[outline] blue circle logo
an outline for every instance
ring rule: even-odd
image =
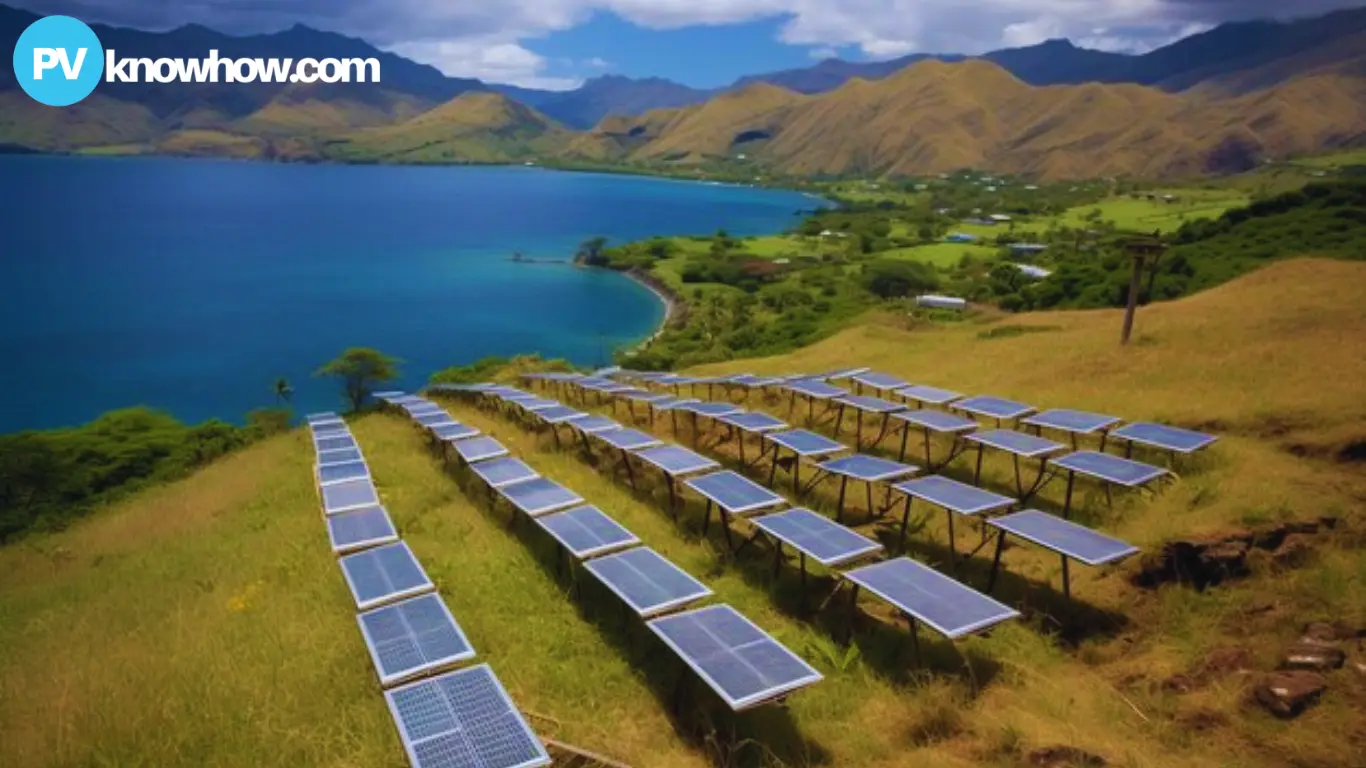
[[[104,55],[101,43],[90,27],[77,19],[65,16],[49,16],[34,22],[18,37],[13,56],[13,66],[16,80],[27,94],[38,102],[51,106],[66,106],[79,102],[92,92],[103,74]]]

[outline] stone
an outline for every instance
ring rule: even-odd
[[[1301,643],[1333,644],[1352,635],[1349,628],[1342,628],[1326,622],[1317,621],[1307,624],[1302,634]]]
[[[1063,745],[1055,745],[1034,750],[1028,754],[1028,765],[1044,768],[1102,768],[1108,764],[1104,758],[1075,747]]]
[[[1303,565],[1311,559],[1314,549],[1308,535],[1297,533],[1291,533],[1272,552],[1272,559],[1275,564],[1283,568],[1295,568]]]
[[[1328,671],[1341,668],[1347,659],[1343,650],[1334,646],[1316,642],[1301,642],[1293,645],[1284,652],[1280,665],[1281,669],[1290,670]]]
[[[1201,666],[1199,672],[1200,676],[1223,675],[1251,670],[1255,667],[1251,652],[1245,648],[1239,647],[1223,647],[1213,651],[1206,657]]]
[[[1269,673],[1259,682],[1254,691],[1256,701],[1274,716],[1284,719],[1293,719],[1318,700],[1327,688],[1327,680],[1316,672],[1294,670]]]

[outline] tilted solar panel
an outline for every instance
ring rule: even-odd
[[[1067,409],[1051,409],[1031,416],[1023,420],[1023,424],[1079,434],[1088,434],[1102,430],[1117,424],[1121,420],[1116,417]]]
[[[626,398],[635,402],[652,403],[675,399],[671,395],[656,393],[643,392],[628,394]]]
[[[434,593],[430,593],[358,614],[357,619],[383,688],[475,657],[475,651],[440,596]]]
[[[381,506],[369,506],[333,515],[327,518],[329,537],[334,553],[344,554],[399,540],[397,532],[386,511]]]
[[[525,721],[488,665],[482,664],[393,688],[384,694],[413,768],[534,768],[550,765],[551,761],[544,747]]]
[[[738,515],[783,505],[787,502],[783,497],[767,488],[733,471],[727,470],[684,481],[686,485],[709,500],[715,503],[728,513]]]
[[[525,411],[532,412],[540,411],[562,405],[559,401],[547,398],[534,398],[518,401],[516,404]]]
[[[412,417],[416,417],[422,414],[427,413],[439,412],[443,410],[439,405],[433,402],[425,400],[410,402],[402,406]]]
[[[1108,454],[1091,451],[1078,451],[1051,461],[1054,466],[1086,475],[1105,481],[1128,487],[1134,487],[1142,485],[1166,474],[1167,470],[1162,468]]]
[[[759,434],[786,429],[789,425],[782,420],[762,412],[741,412],[721,417],[719,420],[723,423],[736,427],[746,432]]]
[[[624,428],[595,433],[597,437],[613,447],[623,450],[632,451],[655,446],[662,445],[662,441],[650,434],[634,429]]]
[[[908,383],[898,377],[888,374],[873,372],[865,372],[852,377],[853,382],[878,390],[890,390],[907,387]]]
[[[656,619],[648,623],[649,628],[716,692],[733,711],[745,710],[776,699],[822,680],[822,675],[803,660],[728,605],[715,605]]]
[[[573,420],[587,417],[588,414],[566,406],[561,405],[540,410],[535,412],[535,416],[542,421],[551,424],[558,424],[568,422]]]
[[[319,484],[324,487],[336,483],[370,477],[369,469],[365,462],[360,460],[343,463],[318,466],[317,470]]]
[[[716,418],[741,412],[743,409],[739,407],[728,403],[706,402],[699,402],[687,406],[683,409],[696,414],[709,417]]]
[[[371,480],[367,478],[341,482],[320,487],[325,515],[331,515],[360,508],[379,504],[377,492]]]
[[[570,424],[573,429],[578,430],[586,434],[591,434],[621,428],[621,424],[613,420],[603,416],[593,415],[571,421]]]
[[[985,630],[1001,622],[1016,618],[1020,615],[1017,611],[910,558],[902,557],[848,571],[844,575],[849,581],[871,592],[905,613],[928,625],[950,640]]]
[[[508,449],[495,439],[487,436],[481,436],[451,442],[452,446],[461,459],[468,464],[509,455]]]
[[[1138,553],[1137,548],[1124,542],[1075,523],[1041,511],[1029,509],[988,520],[987,524],[1015,535],[1082,563],[1094,566],[1113,562]]]
[[[339,421],[340,417],[334,412],[330,412],[309,413],[306,417],[306,422],[311,425],[315,424],[335,421]]]
[[[825,567],[830,567],[879,552],[883,549],[882,545],[806,508],[794,508],[782,512],[751,519],[754,525],[774,537],[804,553]]]
[[[764,438],[802,456],[817,456],[831,454],[850,450],[846,446],[820,434],[803,429],[797,429],[789,431],[769,433]]]
[[[1210,445],[1217,440],[1216,436],[1156,423],[1142,422],[1134,422],[1126,425],[1114,431],[1112,435],[1126,440],[1180,453],[1190,453]]]
[[[319,467],[329,465],[363,461],[363,457],[358,448],[351,447],[334,450],[320,451],[317,454],[317,464]]]
[[[922,385],[915,385],[897,390],[896,394],[908,400],[931,405],[942,405],[961,398],[961,394],[953,391]]]
[[[850,394],[847,390],[820,381],[807,379],[792,381],[785,385],[786,389],[813,399],[830,399]]]
[[[354,438],[348,434],[340,434],[338,435],[318,438],[315,442],[315,448],[319,454],[328,451],[348,449],[353,449],[357,448],[357,443]]]
[[[874,397],[859,395],[850,395],[838,399],[833,402],[865,412],[876,414],[890,413],[907,410],[907,406],[901,403],[897,403]]]
[[[893,486],[897,490],[903,493],[960,514],[973,515],[1008,507],[1015,503],[1014,499],[977,488],[942,476],[933,475],[907,481]]]
[[[581,560],[636,545],[641,542],[636,536],[595,507],[590,504],[568,510],[535,518],[536,522],[563,546],[574,557]]]
[[[495,459],[476,463],[471,465],[471,471],[485,481],[490,487],[497,488],[517,482],[531,479],[539,476],[537,472],[520,459],[509,457]]]
[[[866,482],[880,482],[908,476],[918,472],[918,467],[876,457],[860,454],[856,454],[830,460],[819,464],[818,468],[835,475],[839,475]]]
[[[666,399],[658,400],[652,403],[651,406],[655,411],[666,411],[678,409],[701,401],[695,398],[689,398],[667,397]]]
[[[477,436],[481,433],[479,430],[471,426],[452,421],[452,422],[438,425],[432,428],[432,432],[438,439],[448,441],[465,439]]]
[[[903,420],[914,426],[935,432],[955,434],[974,431],[979,427],[978,423],[970,419],[946,412],[933,410],[916,410],[893,413],[891,418]]]
[[[339,562],[359,610],[365,610],[435,589],[433,584],[405,542],[400,541],[341,557]]]
[[[587,561],[583,567],[621,599],[641,617],[649,618],[694,602],[712,594],[710,589],[649,547],[639,547]]]
[[[668,475],[675,476],[718,468],[719,463],[680,446],[669,444],[641,450],[634,455],[657,467]]]
[[[424,412],[413,417],[414,421],[425,427],[433,427],[442,424],[446,424],[455,423],[455,420],[448,413],[443,410],[435,410],[437,411]]]
[[[865,367],[854,367],[856,368],[836,369],[819,375],[818,378],[829,381],[847,379],[869,372],[871,368]]]
[[[504,486],[498,489],[498,493],[527,515],[533,517],[570,506],[582,503],[583,498],[571,490],[543,477],[538,477]]]
[[[1066,446],[1047,439],[1012,430],[999,429],[975,432],[966,436],[967,440],[998,449],[1027,458],[1045,456],[1067,450]]]
[[[991,396],[978,396],[954,402],[950,407],[966,412],[999,419],[1014,419],[1028,414],[1036,410],[1031,406],[1003,398]]]
[[[349,429],[345,422],[339,420],[334,421],[324,422],[310,425],[310,429],[315,438],[327,437],[336,435],[349,433]]]

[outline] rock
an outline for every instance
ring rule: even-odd
[[[1347,658],[1343,650],[1334,646],[1316,642],[1299,642],[1287,649],[1280,664],[1281,669],[1290,670],[1328,671],[1341,668]]]
[[[1060,745],[1055,745],[1034,750],[1028,754],[1028,764],[1045,768],[1101,768],[1108,763],[1104,758],[1075,747]]]
[[[1251,653],[1246,648],[1238,647],[1224,647],[1212,651],[1205,659],[1197,671],[1197,676],[1204,678],[1248,671],[1254,668],[1255,664]]]
[[[1290,719],[1296,717],[1318,700],[1327,687],[1327,683],[1324,677],[1314,672],[1297,670],[1268,673],[1256,687],[1254,694],[1257,701],[1269,712],[1275,716],[1284,719]]]
[[[1272,551],[1272,558],[1274,563],[1283,568],[1292,568],[1301,566],[1308,562],[1314,552],[1313,547],[1307,535],[1295,533],[1286,537],[1277,548]]]
[[[1336,626],[1323,621],[1318,621],[1307,624],[1302,634],[1301,643],[1333,644],[1352,635],[1350,628]]]

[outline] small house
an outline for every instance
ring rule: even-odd
[[[1004,223],[1012,221],[1012,216],[1001,214],[992,214],[989,218],[996,222],[1000,223]]]
[[[937,309],[941,309],[957,311],[962,311],[966,309],[967,303],[965,299],[954,297],[930,294],[917,296],[915,300],[917,306]]]
[[[1014,264],[1013,266],[1021,272],[1024,276],[1034,279],[1043,279],[1049,277],[1052,273],[1048,270],[1034,265],[1024,264]]]
[[[1027,243],[1017,243],[1009,245],[1012,253],[1023,255],[1029,255],[1041,253],[1046,250],[1048,246],[1043,244]]]

